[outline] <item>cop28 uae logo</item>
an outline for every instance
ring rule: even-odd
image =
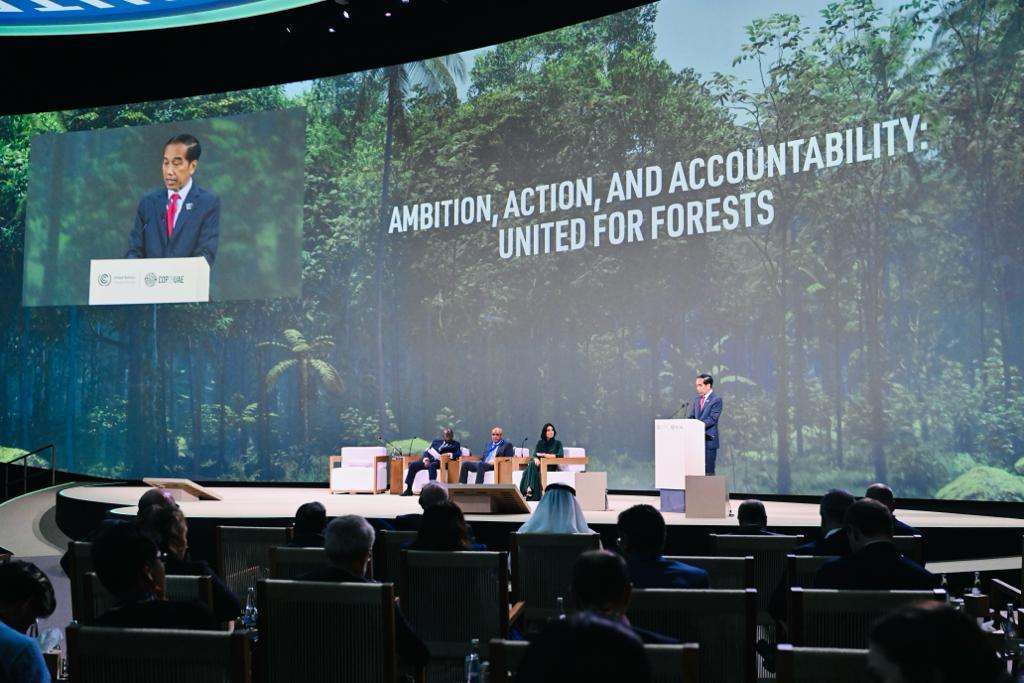
[[[144,279],[145,284],[150,287],[155,286],[158,280],[157,276],[153,273],[147,273]]]
[[[97,280],[98,284],[102,286],[109,286],[111,280],[111,276],[107,273],[102,273],[98,275]]]
[[[313,4],[321,0],[0,0],[0,35],[32,35],[87,34],[131,31],[175,27],[237,19],[276,12]]]

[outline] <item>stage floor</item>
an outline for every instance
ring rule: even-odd
[[[318,501],[324,504],[330,517],[355,513],[370,518],[392,519],[398,515],[419,512],[417,498],[383,494],[330,494],[327,489],[294,487],[206,487],[212,492],[222,497],[222,501],[198,501],[180,503],[185,515],[191,519],[267,519],[291,520],[299,506],[305,502]],[[914,510],[900,510],[896,513],[901,521],[920,529],[1019,529],[1024,534],[1024,520],[1009,518]],[[136,503],[147,487],[135,486],[86,485],[65,488],[57,494],[73,500],[113,507],[112,513],[121,516],[134,516]],[[769,501],[765,503],[770,527],[775,529],[816,527],[820,524],[817,504]],[[636,504],[658,505],[658,497],[638,495],[609,495],[607,511],[585,511],[589,524],[614,525],[620,512]],[[735,517],[720,519],[688,519],[684,513],[663,513],[669,526],[725,527],[738,526]],[[528,517],[525,513],[505,515],[467,515],[468,521],[500,521],[508,523],[524,522]],[[739,500],[732,502],[733,512],[739,506]],[[538,503],[527,503],[533,510]]]

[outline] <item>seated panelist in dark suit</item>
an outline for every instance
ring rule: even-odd
[[[162,173],[165,187],[153,190],[144,195],[139,203],[125,258],[158,258],[203,256],[212,267],[217,252],[219,236],[220,200],[216,194],[195,184],[193,178],[201,152],[200,142],[192,135],[180,134],[167,141],[163,150]]]
[[[931,590],[939,587],[939,579],[916,563],[902,555],[892,542],[893,532],[892,516],[887,507],[876,500],[864,499],[853,504],[846,513],[845,526],[852,550],[851,554],[827,562],[819,568],[814,581],[814,588],[866,590]]]
[[[406,486],[403,496],[412,496],[412,485],[418,473],[424,469],[428,469],[429,479],[434,482],[437,478],[437,473],[440,461],[435,455],[451,454],[453,459],[458,459],[461,454],[461,444],[454,439],[454,434],[452,428],[445,428],[442,432],[442,438],[433,440],[429,448],[425,450],[421,460],[410,463],[407,475],[405,480]]]
[[[514,446],[503,438],[503,428],[494,426],[491,430],[491,442],[486,449],[480,461],[462,463],[459,482],[463,484],[467,483],[469,472],[475,472],[475,484],[483,483],[485,472],[494,470],[494,457],[514,457],[515,450]]]

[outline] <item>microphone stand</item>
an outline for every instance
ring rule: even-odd
[[[400,449],[390,442],[384,439],[380,434],[377,438],[378,442],[379,442],[387,448],[391,449],[390,456],[391,459],[400,459],[402,456]]]
[[[690,405],[690,401],[686,401],[667,419],[674,419],[678,415],[686,411]]]

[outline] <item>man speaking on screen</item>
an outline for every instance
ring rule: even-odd
[[[720,396],[713,393],[713,376],[704,373],[697,376],[695,383],[697,395],[687,417],[700,420],[705,423],[705,475],[714,475],[717,453],[719,445],[718,423],[723,407],[723,402]]]
[[[140,201],[130,239],[130,247],[124,258],[155,258],[204,256],[211,267],[215,259],[219,237],[220,199],[216,194],[195,184],[193,179],[201,153],[200,142],[191,134],[179,134],[167,141],[163,149],[162,174],[165,187],[149,191]]]

